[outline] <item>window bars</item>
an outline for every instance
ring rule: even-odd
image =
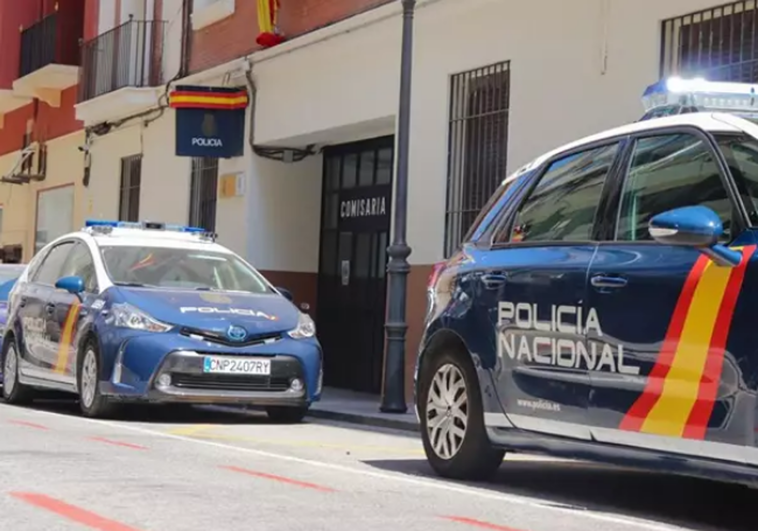
[[[445,256],[449,257],[457,248],[482,207],[506,176],[510,85],[510,62],[506,61],[452,75],[450,83],[450,95],[446,215],[445,226]]]
[[[202,158],[192,158],[192,168],[190,192],[190,206],[189,225],[203,228],[211,232],[215,232],[218,176],[219,164],[217,158],[206,157]]]
[[[758,25],[756,0],[744,0],[692,13],[663,21],[661,51],[661,77],[675,74],[685,76],[700,76],[713,81],[758,82],[758,42],[757,35]]]

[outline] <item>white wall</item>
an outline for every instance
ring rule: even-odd
[[[143,153],[140,198],[140,218],[175,223],[187,223],[189,214],[189,189],[191,165],[189,159],[174,156],[175,136],[174,110],[167,109],[164,116],[145,127],[139,122],[133,125],[123,127],[103,136],[95,137],[91,149],[91,166],[90,185],[87,190],[87,215],[100,219],[118,219],[119,209],[121,158]]]
[[[3,209],[2,229],[0,233],[0,245],[22,244],[26,261],[30,258],[34,248],[38,193],[47,190],[59,189],[63,186],[74,185],[73,205],[62,205],[60,210],[72,212],[68,225],[60,230],[77,229],[83,224],[85,207],[85,197],[83,187],[81,183],[83,175],[83,154],[76,148],[83,143],[83,133],[80,131],[51,140],[47,144],[47,171],[45,180],[22,185],[0,184],[0,203]],[[19,159],[20,150],[0,157],[0,175],[5,175],[11,171]]]
[[[508,172],[547,150],[581,136],[638,118],[642,112],[640,96],[645,87],[658,79],[661,20],[719,4],[719,0],[573,0],[439,0],[420,3],[416,18],[408,224],[411,264],[429,264],[442,258],[446,190],[449,81],[452,74],[504,60],[511,60],[511,80]],[[258,88],[255,138],[257,143],[301,147],[309,143],[337,143],[390,133],[395,129],[399,78],[401,18],[396,16],[278,55],[274,49],[253,56],[253,72]],[[217,225],[221,241],[250,259],[263,270],[317,271],[320,220],[321,158],[317,156],[290,165],[254,157],[246,144],[244,157],[220,161],[220,174],[235,172],[245,175],[245,196],[218,200]],[[144,148],[141,217],[185,223],[188,217],[190,160],[174,157],[174,112],[169,111],[141,134],[135,126],[98,139],[93,150],[92,193],[99,216],[114,217],[118,211],[119,158]],[[166,1],[163,8],[171,37],[164,59],[178,67],[182,12]],[[394,5],[377,8],[391,14]],[[325,31],[336,31],[344,22]],[[221,84],[221,78],[206,83]]]
[[[575,0],[568,2],[561,0],[443,0],[419,5],[416,17],[408,225],[408,239],[413,251],[409,261],[414,264],[432,263],[442,258],[446,186],[449,80],[452,74],[504,60],[511,60],[511,81],[508,168],[510,172],[544,151],[593,132],[636,119],[642,114],[640,96],[647,85],[658,80],[662,20],[724,3],[717,0]],[[257,141],[301,145],[305,140],[338,141],[336,131],[350,131],[350,124],[369,123],[393,118],[397,109],[401,20],[398,16],[256,64],[253,68],[259,88]],[[607,49],[607,64],[602,58]]]
[[[315,156],[296,163],[286,164],[256,157],[252,158],[247,218],[247,235],[248,255],[254,265],[263,270],[302,272],[317,272],[318,268],[321,210],[322,156]]]

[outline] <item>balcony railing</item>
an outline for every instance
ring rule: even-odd
[[[162,61],[165,21],[139,21],[131,20],[87,42],[82,45],[82,67],[80,72],[78,102],[83,102],[126,87],[150,87],[159,85],[162,81]]]
[[[51,64],[78,65],[79,53],[78,48],[82,33],[82,23],[80,15],[74,11],[70,13],[64,12],[57,12],[49,15],[21,32],[21,52],[19,77],[23,77],[44,67]]]

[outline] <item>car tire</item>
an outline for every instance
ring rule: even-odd
[[[2,392],[3,398],[7,403],[17,405],[26,404],[32,401],[34,396],[34,391],[29,387],[21,383],[19,379],[19,365],[18,346],[15,338],[10,337],[5,340],[2,353],[3,371],[3,379]]]
[[[431,359],[420,375],[418,405],[423,445],[428,461],[436,473],[442,477],[459,480],[486,480],[493,476],[503,461],[505,451],[493,447],[486,432],[478,377],[467,353],[455,350],[443,352]],[[452,392],[452,400],[440,395]]]
[[[302,422],[307,413],[309,408],[306,406],[270,406],[266,408],[267,417],[273,422],[287,424],[296,424]]]
[[[114,407],[107,397],[101,394],[99,388],[101,366],[99,348],[96,340],[90,338],[80,351],[77,364],[77,386],[79,394],[80,409],[83,415],[92,418],[105,418],[111,416],[114,411]]]

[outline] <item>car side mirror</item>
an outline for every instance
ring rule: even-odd
[[[702,206],[688,206],[667,211],[653,217],[649,224],[649,234],[659,243],[670,245],[692,247],[707,255],[718,265],[724,267],[733,267],[739,265],[742,259],[742,254],[718,243],[723,233],[723,225],[718,215],[712,209]]]
[[[291,302],[293,302],[294,298],[292,294],[289,290],[285,288],[277,287],[277,291],[283,296]]]
[[[55,288],[58,289],[64,290],[72,294],[77,295],[81,294],[85,290],[85,286],[84,281],[81,277],[77,276],[67,276],[59,279],[55,284]]]

